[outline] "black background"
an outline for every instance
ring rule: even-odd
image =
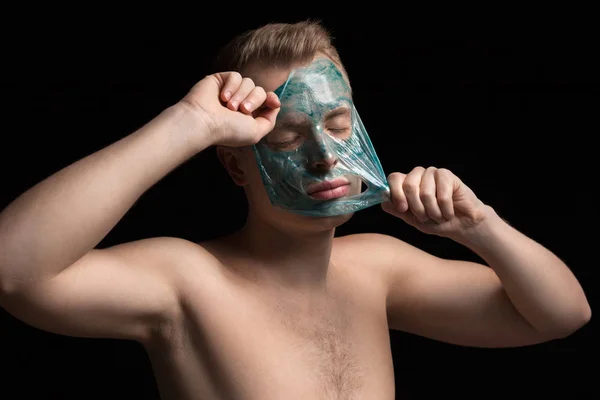
[[[529,20],[518,32],[509,23],[487,30],[453,24],[411,23],[409,18],[334,17],[284,14],[250,18],[242,22],[193,25],[192,29],[179,29],[178,23],[131,23],[117,28],[106,20],[88,26],[92,14],[73,26],[60,22],[43,29],[25,22],[4,39],[2,86],[2,140],[0,144],[0,204],[2,208],[30,186],[68,164],[127,135],[182,97],[194,83],[207,74],[216,50],[233,35],[270,21],[295,21],[307,17],[320,18],[331,31],[353,85],[357,107],[386,172],[407,172],[417,165],[446,167],[456,174],[513,226],[545,245],[568,264],[582,284],[592,305],[592,272],[598,262],[590,256],[597,239],[597,174],[594,169],[594,141],[597,134],[598,84],[594,37],[558,22],[538,25]],[[568,338],[527,348],[486,350],[453,346],[397,332],[391,332],[398,398],[436,398],[442,395],[475,398],[506,394],[512,397],[562,395],[572,398],[587,398],[593,391],[592,322]],[[78,339],[47,333],[25,325],[0,309],[0,399],[154,399],[158,396],[147,356],[139,345],[123,341]],[[178,168],[144,195],[102,243],[101,247],[145,237],[169,235],[199,241],[225,233],[242,224],[245,211],[243,192],[232,184],[210,148]],[[449,240],[425,235],[381,211],[377,206],[357,213],[348,224],[338,229],[339,235],[361,232],[378,232],[394,235],[434,254],[445,257],[478,260],[474,254]]]

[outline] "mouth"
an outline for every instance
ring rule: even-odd
[[[315,199],[320,200],[330,200],[342,197],[348,194],[350,190],[351,186],[349,180],[345,178],[341,177],[336,179],[312,184],[308,186],[306,191],[309,196]]]

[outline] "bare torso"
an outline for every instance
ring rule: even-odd
[[[164,400],[208,399],[213,400],[328,399],[394,399],[394,379],[384,296],[380,280],[340,256],[342,249],[334,249],[325,289],[311,295],[286,295],[282,290],[262,287],[251,273],[251,266],[244,266],[243,258],[230,256],[222,246],[214,246],[210,251],[215,257],[214,265],[206,271],[182,274],[178,283],[184,310],[171,326],[165,326],[156,339],[146,345],[155,373],[161,395]]]

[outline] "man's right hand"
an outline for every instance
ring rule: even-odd
[[[237,72],[223,72],[207,76],[195,85],[181,101],[192,108],[209,135],[211,144],[235,147],[255,144],[273,129],[281,104],[276,94],[272,92],[266,92],[262,87],[258,86],[249,78],[243,77]]]

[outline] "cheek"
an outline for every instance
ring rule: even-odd
[[[340,140],[332,141],[332,149],[339,158],[342,161],[348,165],[352,166],[355,165],[362,165],[361,159],[365,157],[365,153],[363,148],[360,143],[357,132],[353,132],[349,138],[345,140]]]
[[[245,187],[246,194],[249,198],[252,203],[256,205],[269,203],[268,194],[264,185],[263,179],[257,164],[256,162],[249,162],[246,168],[247,185]]]
[[[262,163],[265,169],[266,174],[272,178],[275,183],[283,181],[294,181],[302,177],[302,172],[304,169],[302,163],[305,157],[299,152],[289,152],[277,154],[275,153],[263,154]]]
[[[260,184],[262,185],[262,178],[259,167],[257,161],[253,158],[249,158],[246,164],[245,169],[247,173],[247,175],[249,179],[249,183],[253,185]]]

